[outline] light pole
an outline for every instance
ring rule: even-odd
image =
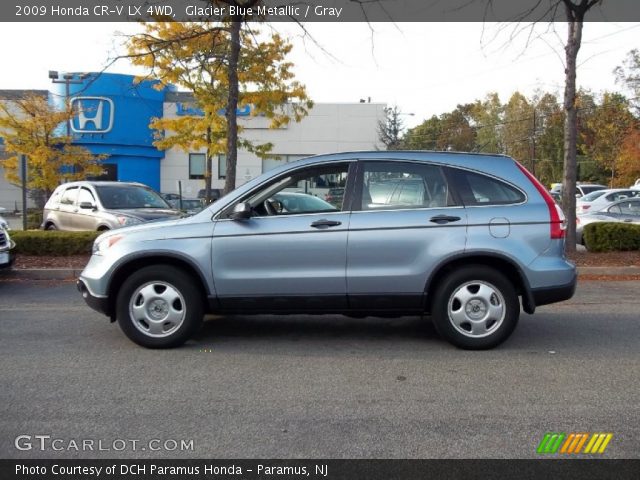
[[[76,75],[72,73],[62,73],[62,80],[58,71],[49,71],[48,75],[53,84],[65,84],[65,106],[70,102],[70,84],[79,85],[84,84],[84,80],[90,75],[88,73],[84,73]],[[72,119],[70,118],[66,123],[66,134],[69,139],[71,138],[71,125]],[[75,174],[75,166],[72,166],[72,174]]]

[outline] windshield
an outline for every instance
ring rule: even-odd
[[[594,191],[585,195],[581,198],[582,201],[589,202],[593,201],[606,193],[606,191],[604,190],[597,190],[599,191]]]
[[[593,192],[606,189],[606,187],[593,185],[594,186],[582,186],[580,187],[582,191],[585,195]]]
[[[104,208],[109,209],[127,209],[150,208],[160,208],[164,209],[171,208],[157,193],[149,188],[133,185],[103,185],[95,187],[97,193]]]

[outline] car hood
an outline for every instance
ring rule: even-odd
[[[182,214],[179,211],[170,209],[146,208],[140,208],[136,209],[128,209],[108,210],[108,212],[114,215],[125,215],[137,218],[146,221],[161,219],[180,218]]]

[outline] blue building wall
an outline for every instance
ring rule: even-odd
[[[162,118],[165,89],[154,88],[156,82],[148,81],[137,82],[134,76],[128,75],[104,73],[100,74],[92,73],[82,79],[79,74],[74,74],[73,83],[68,86],[70,100],[78,112],[70,126],[74,143],[83,146],[95,154],[108,154],[103,163],[117,165],[117,180],[142,182],[157,190],[160,190],[160,163],[165,154],[153,146],[153,132],[149,127],[152,118]],[[54,104],[64,102],[68,87],[63,83],[52,84],[51,100]]]

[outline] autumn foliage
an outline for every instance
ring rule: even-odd
[[[72,145],[70,137],[60,133],[62,126],[74,116],[73,108],[68,105],[62,110],[51,107],[46,97],[31,95],[21,99],[0,102],[0,135],[4,142],[5,151],[9,154],[8,158],[0,162],[4,168],[6,178],[12,183],[20,185],[19,155],[27,155],[27,188],[42,191],[46,197],[61,183],[68,181],[81,180],[90,175],[98,175],[103,171],[98,162],[105,156],[97,156],[80,146]]]

